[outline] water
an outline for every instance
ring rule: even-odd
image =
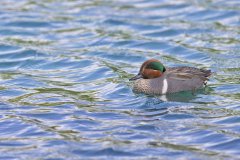
[[[97,0],[93,1],[59,0],[44,0],[40,1],[28,0],[5,0],[0,2],[0,159],[44,159],[48,160],[73,159],[212,159],[240,159],[240,26],[240,0],[203,0],[198,0],[156,0],[152,1],[144,0]],[[177,66],[186,65],[209,69],[216,72],[209,82],[209,90],[194,95],[154,96],[133,93],[128,79],[138,72],[141,63],[150,58],[160,59],[166,66]]]

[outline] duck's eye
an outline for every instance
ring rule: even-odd
[[[166,70],[164,66],[159,62],[152,62],[148,64],[147,67],[149,69],[158,70],[162,72],[165,72]]]

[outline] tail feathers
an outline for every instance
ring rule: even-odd
[[[208,77],[211,76],[212,73],[211,70],[200,69],[203,74],[204,72],[204,77]]]

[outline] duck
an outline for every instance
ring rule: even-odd
[[[211,70],[201,69],[187,66],[173,67],[166,68],[159,60],[155,59],[149,59],[142,64],[139,71],[137,75],[129,79],[129,81],[134,81],[133,88],[134,91],[137,92],[149,94],[157,94],[162,95],[166,94],[179,92],[184,91],[194,91],[203,87],[206,86],[208,80],[212,73]]]

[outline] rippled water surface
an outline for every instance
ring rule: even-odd
[[[90,159],[222,159],[240,159],[240,0],[115,0],[94,0],[90,1],[64,0],[1,0],[0,6],[0,158],[5,159]],[[149,96],[132,92],[131,83],[127,80],[138,72],[140,64],[151,57],[161,60],[167,67],[187,65],[210,69],[216,73],[210,79],[207,91],[186,95],[178,94],[170,96]]]

